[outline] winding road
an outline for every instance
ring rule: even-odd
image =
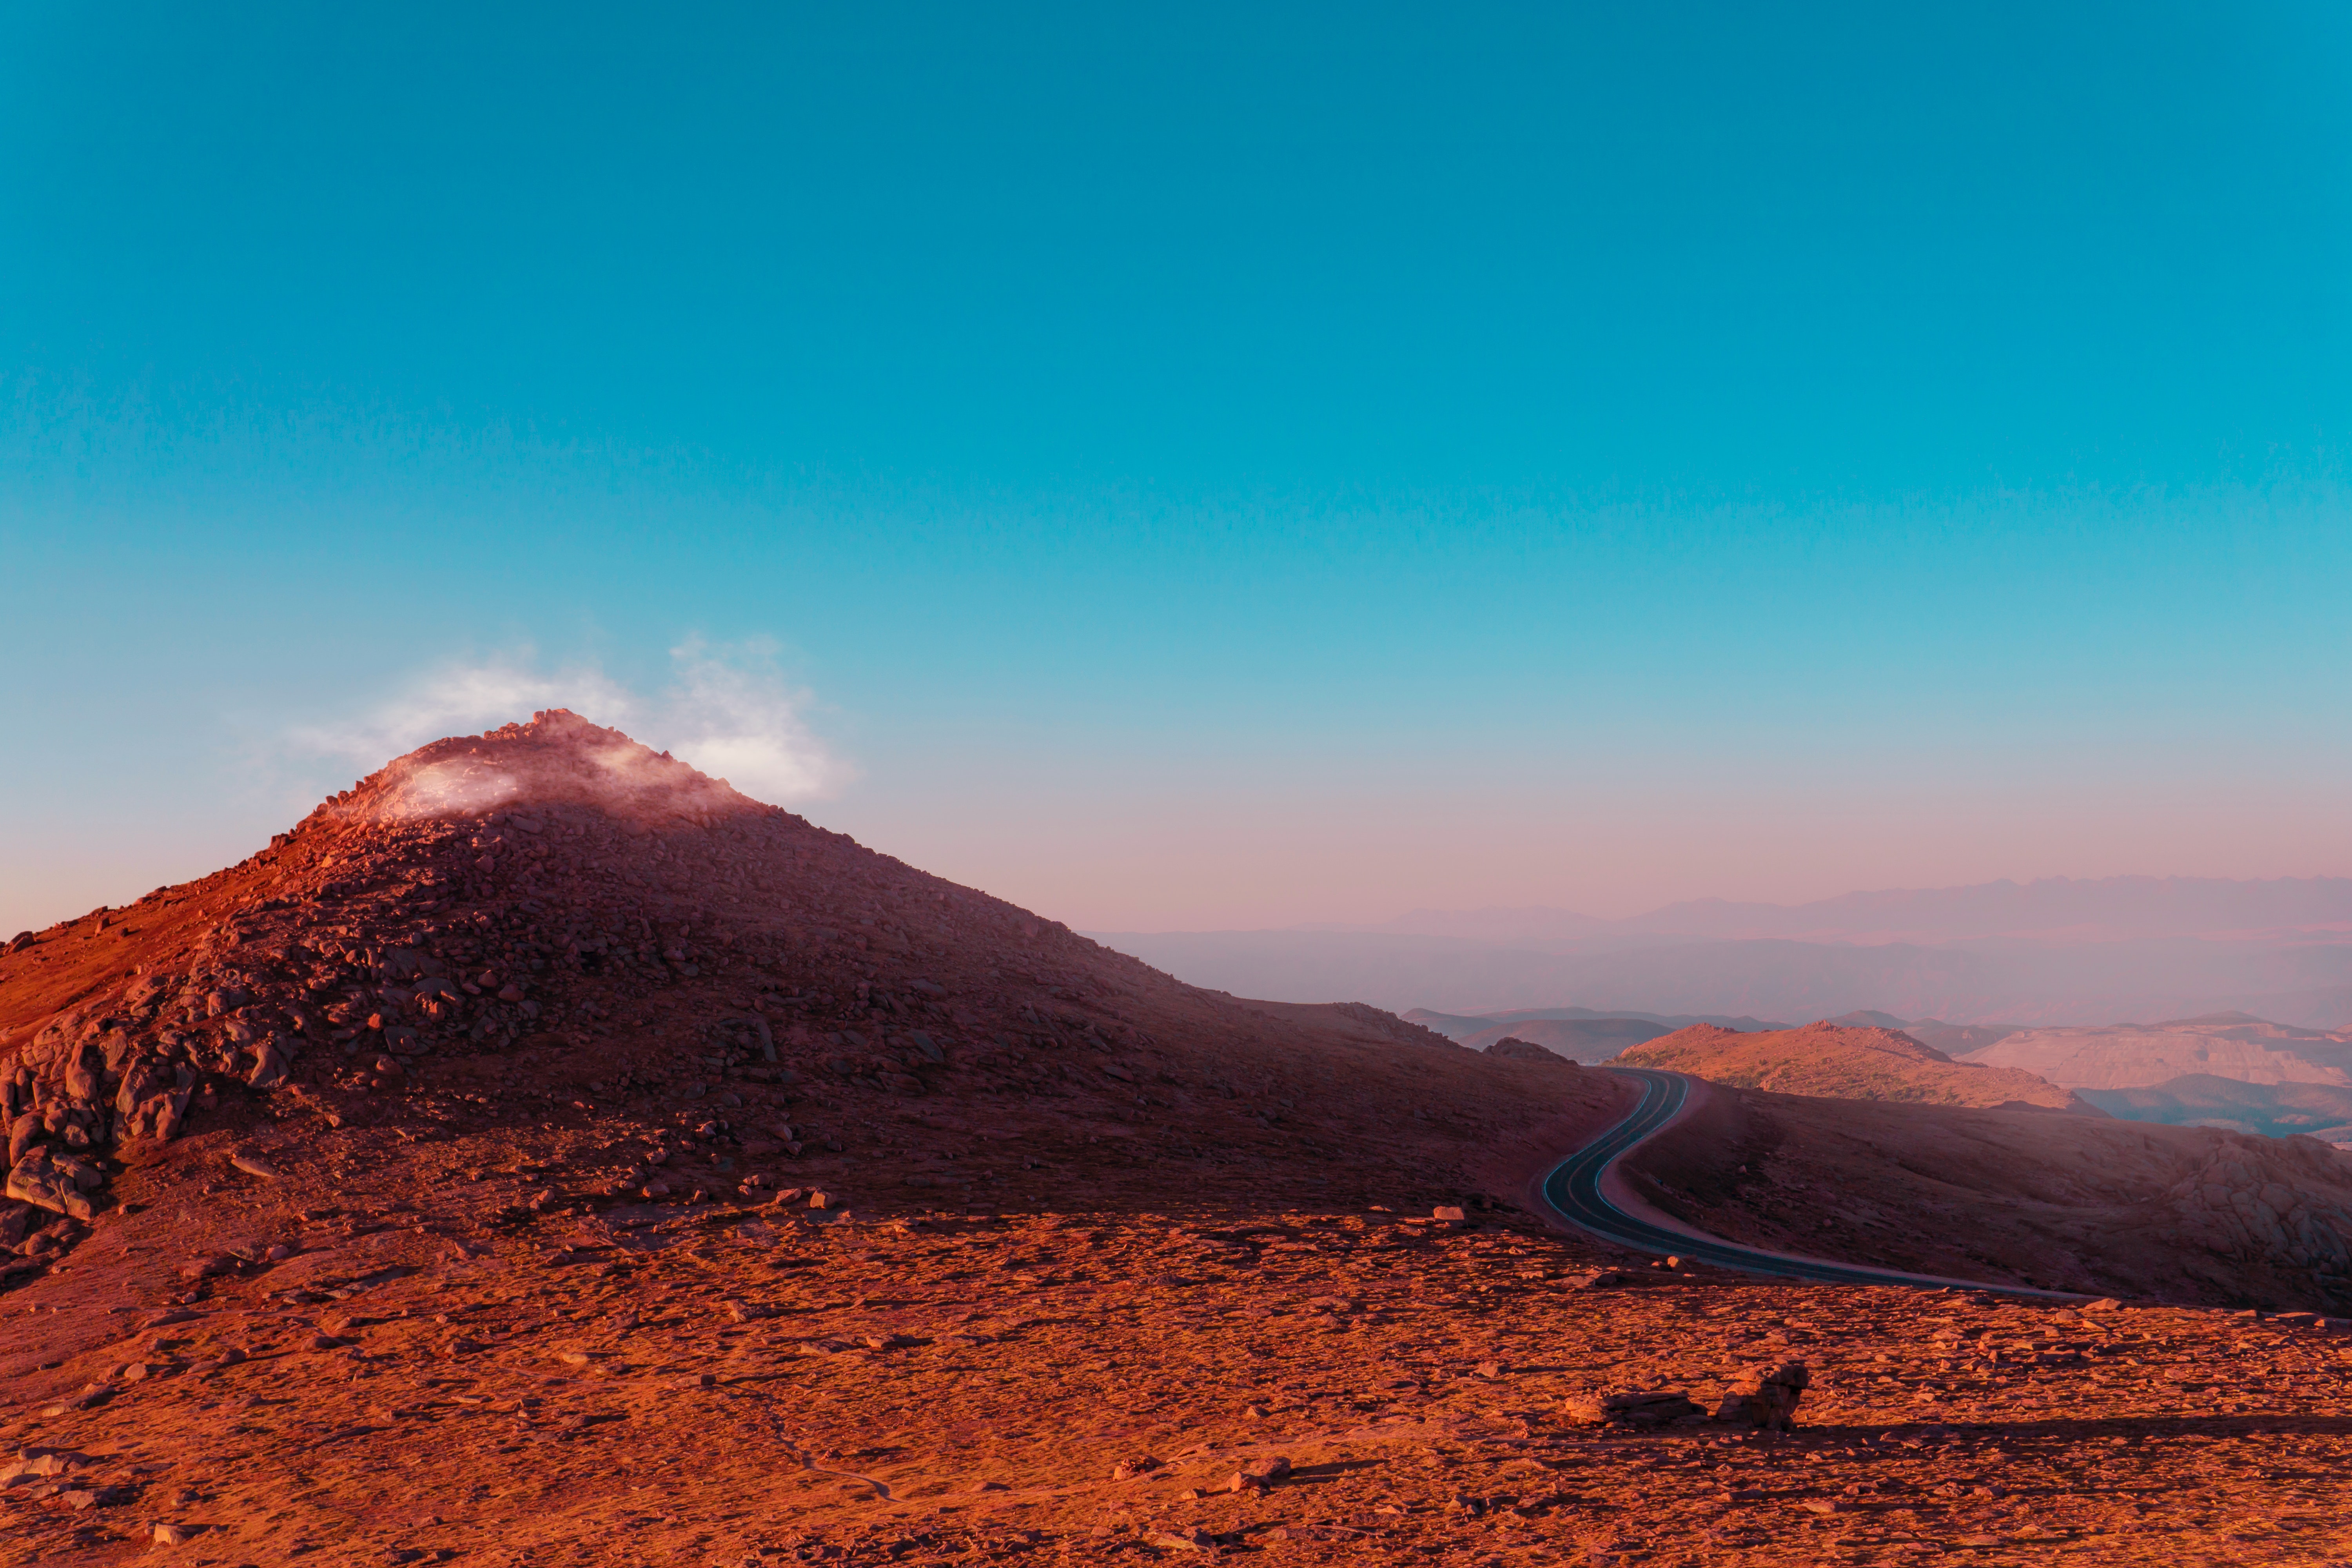
[[[2071,1294],[2015,1286],[1990,1285],[1773,1253],[1657,1225],[1620,1209],[1602,1192],[1602,1179],[1612,1165],[1664,1128],[1684,1107],[1693,1081],[1682,1074],[1646,1068],[1613,1068],[1608,1070],[1640,1083],[1643,1094],[1633,1111],[1622,1121],[1550,1170],[1540,1184],[1541,1197],[1558,1217],[1585,1231],[1640,1251],[1674,1256],[1750,1273],[1806,1281],[1872,1285],[1902,1285],[1927,1289],[1963,1288],[2042,1298],[2078,1300]]]

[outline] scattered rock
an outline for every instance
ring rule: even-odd
[[[28,1447],[22,1450],[16,1460],[0,1464],[0,1487],[10,1487],[37,1479],[61,1476],[96,1462],[91,1456],[70,1449],[46,1447]]]

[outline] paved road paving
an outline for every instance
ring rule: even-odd
[[[1555,1167],[1543,1180],[1542,1196],[1559,1216],[1583,1229],[1641,1251],[1680,1258],[1751,1273],[1810,1281],[1946,1288],[1956,1281],[1869,1267],[1780,1256],[1715,1238],[1702,1239],[1632,1216],[1609,1201],[1600,1187],[1605,1170],[1661,1129],[1684,1106],[1693,1081],[1682,1074],[1646,1068],[1616,1068],[1607,1069],[1641,1084],[1642,1099],[1628,1117]],[[2058,1296],[2063,1294],[2011,1286],[1979,1286],[1975,1288],[2021,1295]]]

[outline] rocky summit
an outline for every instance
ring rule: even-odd
[[[0,1563],[1029,1563],[1246,1558],[1271,1563],[2001,1560],[2315,1561],[2347,1551],[2326,1487],[2351,1453],[2340,1320],[2232,1291],[2335,1289],[2328,1170],[2251,1155],[2222,1172],[2207,1129],[2131,1129],[2171,1152],[2083,1173],[2066,1140],[2125,1123],[1936,1105],[1873,1106],[1726,1089],[1633,1173],[1633,1197],[1834,1258],[1883,1251],[1832,1182],[1872,1193],[1989,1284],[2051,1271],[2078,1176],[2105,1213],[2155,1183],[2179,1243],[2240,1270],[2130,1273],[2116,1299],[1781,1283],[1614,1249],[1542,1221],[1534,1184],[1633,1106],[1627,1081],[1533,1047],[1472,1051],[1370,1006],[1260,1003],[1189,987],[1005,901],[915,870],[566,712],[426,746],[338,795],[236,867],[8,942],[0,960],[0,1068],[11,1148],[0,1226]],[[1995,1131],[2043,1159],[1893,1184],[1923,1148],[1983,1147]],[[1981,1228],[1969,1197],[1997,1178],[2047,1184]],[[2287,1218],[2265,1228],[2237,1202],[2246,1183],[2282,1186]]]

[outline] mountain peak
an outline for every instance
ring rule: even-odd
[[[328,817],[383,822],[443,819],[531,805],[579,805],[649,825],[667,818],[704,823],[716,813],[771,810],[665,752],[657,752],[619,731],[598,725],[568,710],[553,709],[480,734],[443,738],[405,754],[321,806]]]

